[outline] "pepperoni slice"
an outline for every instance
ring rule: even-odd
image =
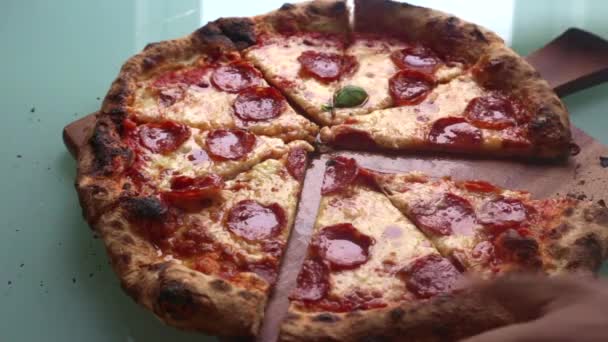
[[[527,209],[523,202],[518,199],[501,197],[485,203],[481,208],[478,215],[479,221],[484,224],[492,227],[496,230],[502,230],[508,228],[515,227],[519,225],[527,219]]]
[[[484,181],[476,180],[474,181],[466,181],[459,183],[459,187],[460,186],[470,191],[476,192],[487,193],[496,192],[500,190],[495,186],[490,183]]]
[[[391,96],[397,105],[414,105],[422,102],[434,87],[435,85],[435,80],[427,74],[413,70],[402,70],[393,75],[389,80],[389,91]]]
[[[329,289],[328,274],[329,271],[326,265],[321,261],[313,259],[306,259],[304,262],[297,279],[297,285],[295,289],[289,297],[291,300],[308,301],[317,301],[323,299],[326,295]]]
[[[190,129],[187,126],[178,124],[170,121],[166,121],[161,123],[151,123],[143,125],[139,127],[139,140],[141,144],[152,152],[164,154],[172,152],[176,150],[190,137],[191,133]]]
[[[310,51],[304,51],[297,59],[300,63],[303,74],[311,76],[322,82],[331,82],[339,79],[342,74],[352,73],[357,68],[357,60],[352,56],[344,56],[340,54],[332,53],[327,53],[308,50]]]
[[[212,158],[222,160],[237,160],[243,157],[253,150],[256,141],[256,137],[247,131],[239,129],[218,129],[210,132],[207,136],[205,144],[208,152]]]
[[[161,198],[174,206],[187,210],[194,211],[209,204],[209,200],[216,196],[220,192],[224,185],[223,180],[219,175],[211,174],[203,177],[193,178],[185,176],[178,176],[173,178],[171,182],[171,191],[162,193]]]
[[[262,84],[262,77],[259,72],[249,63],[242,61],[236,61],[227,65],[223,65],[215,70],[211,76],[211,82],[217,89],[232,93],[237,93],[243,89]]]
[[[301,181],[304,179],[305,172],[307,164],[307,155],[308,155],[307,151],[302,148],[293,148],[289,153],[287,159],[287,170],[296,180]]]
[[[343,223],[322,228],[318,235],[314,239],[312,243],[312,247],[319,256],[328,262],[332,270],[338,270],[353,269],[365,263],[369,260],[369,248],[375,242],[372,238],[360,232],[350,223]]]
[[[428,234],[435,235],[451,235],[455,233],[459,235],[472,235],[474,226],[476,222],[476,218],[473,207],[466,199],[451,193],[446,193],[438,203],[425,203],[413,206],[411,213],[419,227]]]
[[[242,200],[232,207],[229,212],[227,218],[227,226],[230,231],[236,235],[241,237],[247,240],[252,241],[267,239],[278,235],[284,227],[286,223],[286,216],[284,211],[281,206],[275,203],[267,206],[265,206],[254,200]]]
[[[451,292],[454,288],[456,283],[460,278],[461,274],[455,266],[447,259],[435,254],[431,254],[418,259],[400,271],[400,276],[404,278],[407,289],[419,298],[425,299],[433,297],[440,294]]]
[[[284,98],[279,91],[271,87],[251,87],[240,92],[233,105],[235,115],[242,120],[247,121],[255,121],[253,122],[265,121],[279,117],[286,108],[286,103]]]
[[[466,122],[463,118],[457,117],[447,117],[439,119],[434,122],[429,133],[428,139],[432,144],[452,146],[461,149],[468,149],[480,145],[482,142],[482,134],[481,130]]]
[[[517,121],[518,112],[513,102],[504,96],[495,93],[475,98],[469,102],[464,112],[464,116],[469,122],[478,127],[490,129],[499,130],[515,125]]]
[[[327,162],[327,165],[324,176],[321,192],[324,195],[342,190],[356,179],[359,169],[355,160],[351,158],[338,157]]]
[[[332,144],[339,147],[354,149],[363,149],[368,150],[377,148],[376,142],[373,139],[371,135],[367,132],[355,129],[349,127],[345,127],[336,132],[333,139]]]
[[[401,50],[396,51],[391,54],[391,59],[399,69],[410,69],[432,74],[437,68],[441,62],[441,61],[433,51],[422,46],[416,45],[418,46],[409,46]]]

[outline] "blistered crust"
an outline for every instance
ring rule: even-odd
[[[157,317],[167,324],[180,328],[227,336],[253,336],[258,332],[266,301],[268,285],[264,280],[252,274],[249,280],[257,286],[243,288],[217,277],[192,270],[174,259],[163,259],[156,248],[133,230],[133,226],[126,220],[119,210],[104,214],[95,226],[102,238],[114,269],[120,278],[123,289],[137,302],[155,313]],[[151,210],[146,210],[150,214],[154,214]]]
[[[442,341],[451,341],[514,322],[514,317],[497,304],[488,302],[471,294],[457,294],[437,297],[428,301],[422,301],[415,303],[404,303],[383,308],[364,311],[356,311],[348,313],[332,313],[328,312],[314,313],[298,311],[292,305],[282,327],[279,341],[285,342],[328,341],[334,342],[343,341],[361,342],[366,341],[399,342],[404,340],[429,342]]]
[[[348,7],[345,0],[315,0],[294,4],[286,3],[277,10],[260,16],[253,17],[256,33],[260,35],[271,34],[292,34],[304,32],[316,32],[338,34],[346,34],[350,31]]]
[[[544,259],[549,263],[551,273],[564,273],[578,271],[589,273],[598,273],[602,262],[608,258],[608,208],[588,201],[576,201],[573,205],[566,208],[560,215],[558,220],[546,234],[544,252],[548,256]]]

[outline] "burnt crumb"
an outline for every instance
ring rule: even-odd
[[[161,311],[165,312],[171,316],[174,319],[182,320],[191,317],[197,311],[198,307],[195,302],[193,295],[182,283],[175,281],[171,281],[162,285],[158,293],[157,302],[160,307]]]
[[[99,102],[100,98],[101,97],[96,97],[96,101],[97,99]]]
[[[22,158],[22,155],[21,154],[17,154],[16,157],[18,158]]]
[[[15,229],[15,232],[19,232],[21,230],[19,229]]]
[[[600,163],[601,167],[605,168],[608,167],[608,157],[606,157],[600,156],[599,159],[600,159]]]
[[[95,273],[89,273],[89,278],[92,278],[94,274]]]
[[[599,205],[603,207],[606,207],[606,204],[604,200],[602,199],[601,199],[596,203]]]
[[[584,194],[579,194],[576,198],[579,200],[586,200],[587,198],[588,197]]]
[[[31,113],[34,113],[36,109],[34,108],[36,107],[32,107],[30,110]]]
[[[8,285],[12,285],[12,281],[10,280],[6,283],[8,283]]]
[[[22,268],[24,267],[24,263],[21,263],[19,267]]]
[[[44,282],[41,280],[39,284],[40,287],[43,287],[44,286]]]
[[[72,278],[72,283],[75,284],[76,282],[76,278]]]

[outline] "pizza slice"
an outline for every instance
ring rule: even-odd
[[[570,127],[566,108],[550,87],[529,64],[509,48],[494,34],[482,28],[440,12],[420,7],[388,1],[358,1],[355,13],[355,30],[391,33],[402,36],[408,41],[417,42],[441,56],[449,56],[450,60],[460,61],[468,67],[466,72],[446,83],[441,83],[427,74],[411,68],[401,70],[389,79],[389,89],[396,106],[351,118],[342,124],[324,128],[321,133],[322,140],[338,147],[415,151],[434,151],[464,153],[480,155],[558,158],[568,157],[571,146]],[[410,23],[404,30],[402,22]],[[413,60],[406,56],[402,61]]]
[[[447,256],[462,269],[487,276],[515,271],[538,271],[553,274],[576,270],[596,273],[602,261],[608,254],[608,209],[597,204],[566,197],[541,200],[530,199],[530,193],[503,189],[483,181],[455,181],[448,178],[434,179],[417,172],[401,174],[390,174],[374,173],[374,178],[396,207],[400,209],[437,247],[443,256]]]
[[[358,341],[372,338],[369,332],[377,331],[384,341],[399,341],[405,336],[413,340],[432,340],[429,335],[444,340],[452,340],[508,321],[508,315],[491,303],[480,304],[473,296],[461,296],[453,292],[456,281],[461,277],[461,271],[448,259],[443,257],[434,246],[375,186],[367,171],[359,168],[353,159],[337,157],[328,162],[323,181],[320,205],[307,255],[297,278],[297,285],[290,297],[291,301],[286,319],[281,328],[280,341],[318,341],[330,335],[337,341]],[[434,329],[435,323],[442,326],[441,332]]]
[[[344,55],[347,39],[347,35],[350,30],[348,13],[345,1],[316,0],[297,4],[286,4],[280,10],[252,18],[256,39],[255,44],[247,48],[244,52],[245,57],[261,70],[267,80],[282,91],[294,103],[316,122],[326,125],[332,122],[331,107],[332,99],[339,86],[339,80],[342,76],[353,72],[356,67],[356,62],[352,56]]]
[[[181,175],[173,175],[170,189],[146,194],[121,197],[114,209],[104,213],[94,226],[103,238],[114,268],[120,277],[124,288],[136,301],[151,310],[162,320],[173,326],[228,336],[253,336],[257,334],[269,293],[276,278],[280,261],[293,223],[309,150],[299,147],[290,147],[279,159],[267,159],[229,181],[214,174],[201,178],[193,178]]]
[[[434,83],[444,83],[461,74],[465,67],[462,63],[455,61],[448,61],[446,57],[441,57],[431,49],[424,46],[419,42],[408,42],[396,36],[376,34],[356,33],[346,50],[346,55],[353,56],[359,65],[351,75],[344,75],[340,81],[340,86],[334,97],[333,108],[333,124],[342,123],[350,118],[377,110],[407,104],[411,104],[424,98],[420,96],[424,90],[420,83],[418,91],[414,86],[407,93],[402,90],[399,80],[407,75],[411,77],[417,76],[425,80],[430,80]]]

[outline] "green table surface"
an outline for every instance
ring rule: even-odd
[[[100,102],[125,59],[140,50],[149,42],[181,36],[192,31],[203,23],[221,16],[258,14],[278,7],[283,1],[150,0],[60,1],[32,0],[5,0],[0,3],[0,40],[3,46],[0,55],[0,102],[2,110],[0,184],[3,198],[0,208],[3,220],[0,231],[0,341],[211,341],[215,339],[167,328],[124,295],[109,265],[100,241],[95,239],[82,217],[73,184],[76,165],[63,146],[60,133],[65,124],[99,108]],[[414,2],[450,11],[498,31],[520,54],[527,54],[571,26],[577,26],[608,38],[608,24],[605,19],[608,3],[602,0],[542,1],[429,1]],[[608,84],[604,84],[565,98],[573,123],[604,143],[608,143],[608,114]]]

